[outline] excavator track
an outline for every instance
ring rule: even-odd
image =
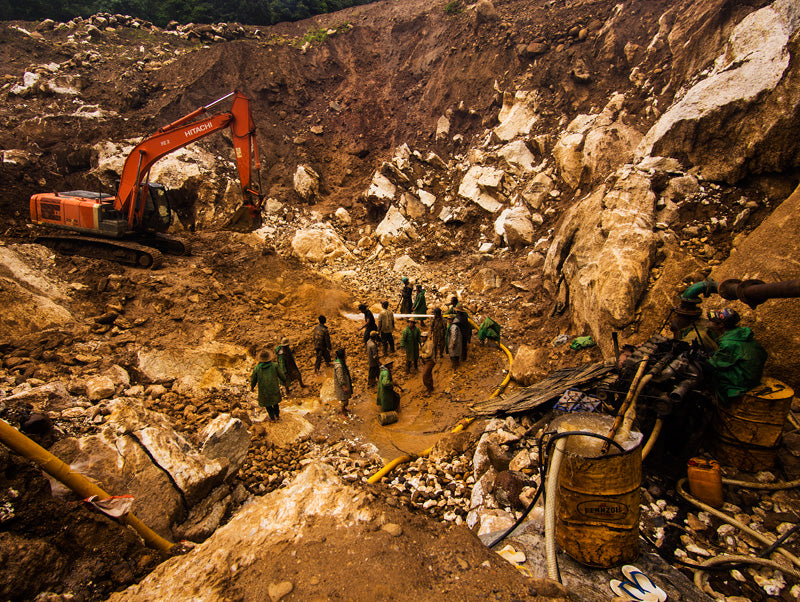
[[[161,266],[163,259],[162,253],[158,249],[134,243],[107,239],[77,236],[41,236],[34,239],[35,243],[44,245],[58,253],[66,255],[79,255],[85,257],[103,259],[142,268],[156,269]]]

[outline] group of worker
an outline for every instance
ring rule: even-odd
[[[402,314],[420,316],[409,318],[397,346],[405,351],[405,374],[410,375],[422,370],[422,381],[428,396],[434,392],[433,371],[436,362],[447,354],[454,370],[466,359],[472,332],[472,325],[466,310],[456,297],[452,297],[444,312],[438,307],[434,309],[429,331],[420,330],[418,323],[424,327],[427,314],[426,290],[420,284],[416,284],[416,297],[408,278],[403,276],[398,310]],[[364,302],[357,307],[364,317],[364,323],[358,330],[362,337],[368,366],[367,387],[376,389],[376,402],[383,412],[396,410],[399,404],[399,394],[392,378],[395,348],[395,315],[385,299],[378,320]],[[288,395],[292,382],[298,382],[301,387],[305,387],[288,338],[284,337],[274,351],[267,349],[259,354],[259,362],[252,371],[250,384],[252,389],[258,386],[258,403],[267,409],[269,421],[278,421],[282,385]],[[331,357],[332,345],[325,315],[320,315],[312,332],[312,341],[315,352],[314,371],[318,374],[323,362],[334,370],[334,396],[340,402],[342,415],[346,413],[353,390],[353,382],[347,362],[344,348],[337,349],[333,361]]]

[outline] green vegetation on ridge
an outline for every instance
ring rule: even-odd
[[[236,22],[248,25],[271,25],[279,22],[300,20],[319,14],[333,12],[353,6],[367,4],[374,0],[218,0],[214,2],[207,0],[69,0],[56,1],[50,0],[29,0],[23,3],[12,0],[0,0],[0,20],[22,20],[33,21],[48,18],[58,21],[67,21],[77,16],[86,17],[98,13],[124,14],[143,19],[162,27],[173,20],[182,23]]]

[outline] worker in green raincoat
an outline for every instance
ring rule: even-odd
[[[286,376],[285,388],[288,396],[290,385],[292,381],[296,381],[300,383],[301,388],[306,388],[295,359],[293,352],[290,347],[290,339],[287,337],[283,337],[280,344],[275,348],[275,352],[277,360],[277,364],[283,371]]]
[[[382,412],[396,411],[399,405],[399,396],[394,388],[392,379],[391,370],[393,366],[393,362],[387,362],[381,366],[377,386],[377,405],[380,406]]]
[[[767,354],[759,342],[755,340],[752,328],[738,326],[740,316],[735,310],[726,308],[718,310],[709,310],[708,315],[712,327],[718,334],[717,343],[719,347],[707,362],[712,371],[712,380],[716,391],[723,403],[727,402],[732,398],[739,397],[759,384],[762,376]]]
[[[499,324],[487,316],[482,323],[478,332],[478,339],[483,344],[486,339],[496,341],[500,341],[500,332],[501,328]]]
[[[406,357],[406,374],[410,374],[413,366],[413,372],[417,373],[421,336],[421,332],[416,325],[416,320],[412,318],[408,321],[408,325],[404,330],[402,334],[399,346],[405,349]]]
[[[414,314],[420,315],[424,316],[427,313],[427,305],[425,295],[425,291],[421,284],[416,284],[416,295],[414,300],[412,309]],[[421,326],[425,326],[425,321],[423,316],[420,321]]]
[[[279,420],[279,403],[281,399],[280,384],[286,384],[286,375],[282,368],[274,362],[274,353],[270,350],[264,350],[259,356],[259,362],[253,369],[250,380],[251,390],[258,386],[258,404],[266,409],[271,423]]]

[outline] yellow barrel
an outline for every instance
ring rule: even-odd
[[[633,561],[638,555],[641,471],[641,433],[631,433],[631,438],[623,454],[612,445],[606,455],[599,455],[600,439],[591,439],[597,443],[589,444],[587,437],[569,437],[559,476],[558,494],[559,498],[556,519],[556,541],[565,552],[579,562],[590,567],[608,568]],[[613,417],[591,414],[598,427],[582,428],[605,436],[613,423]]]
[[[717,403],[716,411],[713,423],[714,431],[713,454],[719,462],[749,472],[771,469],[775,464],[777,453],[781,443],[781,435],[793,400],[794,392],[791,388],[776,379],[769,377],[763,377],[759,385],[740,397],[732,399],[728,404]]]

